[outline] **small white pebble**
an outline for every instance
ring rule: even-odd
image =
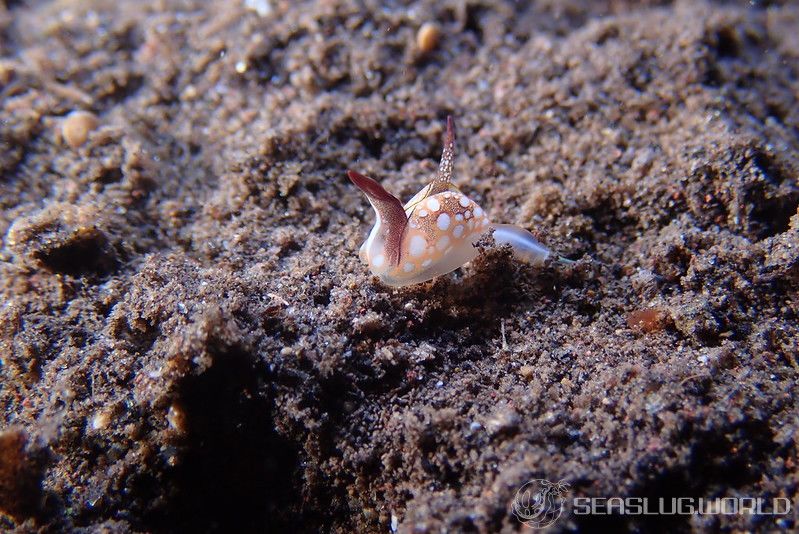
[[[93,430],[102,430],[108,427],[111,421],[111,413],[105,410],[99,412],[92,418],[91,425]]]
[[[71,148],[77,148],[84,144],[87,140],[91,131],[98,127],[99,121],[95,114],[85,111],[72,111],[63,121],[61,127],[62,138]]]
[[[197,88],[193,85],[189,85],[185,87],[180,96],[181,99],[185,101],[189,101],[193,100],[198,97],[198,93]]]
[[[250,10],[255,11],[259,16],[264,17],[269,15],[272,11],[272,6],[268,0],[245,0],[244,3],[245,7]]]
[[[169,408],[166,417],[169,427],[178,431],[179,432],[186,432],[188,424],[187,416],[181,405],[174,403]]]

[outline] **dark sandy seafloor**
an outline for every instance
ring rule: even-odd
[[[0,530],[111,532],[307,531],[370,532],[516,531],[523,527],[510,511],[517,489],[532,478],[567,482],[569,496],[742,497],[799,499],[797,378],[799,374],[799,5],[788,2],[462,1],[413,3],[259,1],[261,13],[239,2],[5,1],[0,13]],[[428,182],[436,169],[448,113],[458,121],[456,184],[496,221],[519,224],[576,264],[529,267],[484,241],[484,254],[463,270],[419,286],[391,290],[371,276],[356,254],[374,219],[367,200],[345,177],[349,167],[370,175],[405,200]],[[568,508],[552,529],[589,531],[788,530],[797,528],[796,512],[785,516],[584,516]],[[90,110],[99,120],[85,142],[73,148],[61,137],[67,114]],[[440,24],[441,40],[428,54],[417,49],[416,31],[429,20]]]

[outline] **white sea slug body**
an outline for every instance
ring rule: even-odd
[[[531,263],[542,263],[551,253],[526,230],[512,225],[491,223],[483,209],[462,193],[451,183],[455,136],[452,118],[448,117],[446,138],[442,157],[436,177],[404,205],[373,179],[349,170],[348,177],[368,198],[376,213],[376,222],[360,251],[360,257],[385,284],[396,287],[421,283],[451,272],[476,257],[478,252],[474,245],[484,233],[492,231],[496,242],[501,245],[509,244],[518,258]]]

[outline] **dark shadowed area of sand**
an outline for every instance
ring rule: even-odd
[[[6,0],[0,11],[0,530],[101,532],[313,531],[366,532],[516,531],[522,527],[510,510],[516,490],[530,479],[565,480],[569,496],[797,498],[799,294],[799,5],[788,2],[460,1],[411,3],[163,0],[150,2]],[[520,266],[489,242],[473,264],[431,283],[396,290],[380,285],[356,254],[374,220],[370,205],[344,174],[350,167],[372,176],[405,200],[432,178],[440,156],[445,117],[451,113],[459,125],[455,183],[497,222],[520,224],[575,265]],[[796,528],[794,516],[580,516],[567,508],[554,529],[689,530]],[[98,118],[84,140],[64,131],[67,115],[87,110]],[[442,28],[438,46],[426,54],[417,49],[416,31],[431,20]]]

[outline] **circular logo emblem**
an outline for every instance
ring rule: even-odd
[[[560,516],[563,510],[563,496],[570,485],[562,481],[555,483],[541,479],[535,479],[526,483],[517,491],[512,504],[512,511],[519,521],[529,527],[540,529],[552,525]]]

